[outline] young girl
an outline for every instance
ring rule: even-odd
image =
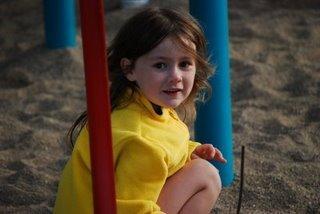
[[[185,124],[193,122],[195,115],[195,101],[202,97],[204,92],[209,89],[207,79],[212,72],[206,57],[206,42],[202,31],[197,22],[189,15],[166,9],[151,8],[143,11],[128,20],[118,33],[108,51],[109,72],[111,80],[112,127],[117,209],[119,214],[180,213],[209,213],[216,201],[221,189],[221,184],[218,170],[207,161],[213,159],[221,162],[225,162],[221,152],[210,144],[201,144],[190,140],[188,128]],[[81,130],[77,138],[72,155],[63,172],[54,209],[55,213],[93,213],[92,188],[88,130],[86,126],[86,112],[76,122],[71,130],[71,140],[76,128],[80,126]],[[182,119],[176,114],[177,109]]]

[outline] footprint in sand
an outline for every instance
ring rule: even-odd
[[[320,122],[320,107],[318,106],[314,106],[310,107],[305,116],[306,121],[309,122]]]
[[[266,93],[255,87],[250,78],[256,74],[257,72],[256,68],[252,65],[248,64],[246,64],[238,60],[233,59],[231,63],[232,63],[232,68],[233,74],[232,72],[233,79],[237,79],[237,81],[232,82],[232,98],[234,102],[236,102],[242,100],[253,99],[257,97],[262,97],[266,95]]]
[[[310,152],[294,151],[290,151],[289,153],[288,151],[288,156],[295,162],[310,162],[314,161],[315,157],[315,154],[314,154]]]
[[[38,106],[39,104],[39,111],[44,112],[57,110],[61,109],[62,105],[62,103],[57,100],[54,99],[56,98],[47,98],[42,100],[40,100]]]
[[[252,82],[250,79],[245,79],[240,81],[239,81],[233,85],[232,90],[232,98],[233,102],[235,102],[243,100],[248,100],[258,98],[267,97],[268,95],[267,93],[257,88],[256,87]]]
[[[10,184],[16,185],[16,184],[21,183],[23,182],[27,188],[26,184],[31,186],[37,184],[37,188],[45,185],[45,182],[43,178],[38,171],[35,170],[30,167],[26,167],[15,171],[17,172],[7,178],[7,182]]]
[[[1,186],[0,187],[0,202],[3,204],[15,206],[20,205],[24,205],[39,204],[42,202],[46,201],[46,196],[40,193],[38,193],[31,191],[27,191],[16,186],[11,184],[5,184]]]
[[[311,32],[309,30],[305,29],[297,29],[299,30],[294,30],[293,33],[294,37],[298,39],[309,39],[311,36]]]
[[[252,65],[236,59],[231,59],[231,65],[233,73],[233,77],[235,77],[237,79],[242,77],[243,78],[247,78],[257,73],[257,70],[254,65]]]
[[[283,88],[283,90],[288,92],[293,96],[301,96],[306,95],[308,94],[308,90],[305,81],[301,80],[296,80],[286,84]]]
[[[304,71],[297,69],[292,69],[291,72],[291,78],[293,79],[286,84],[284,86],[282,89],[283,91],[288,92],[293,96],[295,97],[297,96],[301,96],[308,95],[309,93],[309,87],[306,83],[310,82],[310,76],[305,73]]]
[[[26,166],[25,162],[24,164],[20,159],[19,161],[15,161],[8,163],[7,168],[11,170],[21,170],[25,168]]]
[[[255,32],[251,29],[250,28],[245,26],[240,26],[240,25],[238,26],[232,26],[230,29],[230,34],[231,36],[237,38],[235,37],[240,38],[253,38],[255,36]]]
[[[267,134],[274,136],[286,135],[292,132],[293,130],[293,129],[284,125],[279,122],[279,120],[275,119],[270,119],[264,123],[262,131]]]
[[[28,86],[32,84],[33,82],[30,76],[25,72],[21,70],[16,70],[6,70],[0,73],[0,88],[3,89],[14,89],[23,88]]]
[[[6,150],[9,149],[17,149],[22,150],[30,148],[30,144],[26,142],[30,142],[32,140],[33,136],[33,131],[31,130],[17,130],[16,134],[3,137],[1,140],[2,140],[2,143],[0,145],[0,151]]]

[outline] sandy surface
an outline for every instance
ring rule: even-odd
[[[224,189],[213,213],[235,213],[239,184],[240,149],[242,145],[246,147],[245,166],[245,176],[242,213],[320,213],[320,59],[320,3],[316,0],[281,1],[271,0],[242,1],[232,0],[230,4],[230,48],[232,87],[234,144],[235,162],[235,183],[230,187]],[[47,50],[44,44],[43,22],[41,1],[13,0],[0,1],[0,213],[51,213],[55,198],[59,176],[69,154],[65,141],[66,132],[78,114],[85,109],[85,96],[81,45],[73,49],[57,50]],[[108,13],[107,18],[108,38],[112,38],[119,27],[126,18],[137,11],[133,9],[128,10],[118,9]],[[152,1],[154,5],[179,8],[187,11],[188,1]],[[82,44],[79,35],[77,44]]]

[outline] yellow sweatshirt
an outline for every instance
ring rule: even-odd
[[[150,102],[144,96],[136,96],[135,101],[128,106],[122,109],[114,110],[111,115],[112,123],[113,153],[115,169],[115,174],[117,214],[153,214],[162,213],[159,206],[156,203],[161,190],[167,178],[182,168],[189,159],[192,152],[199,143],[193,142],[189,140],[189,134],[187,126],[181,121],[176,113],[173,109],[162,108],[162,115],[158,115],[154,110]],[[66,213],[70,214],[93,213],[92,185],[89,144],[89,137],[87,129],[83,128],[78,137],[71,157],[64,169],[59,185],[58,192],[54,209],[54,213]]]

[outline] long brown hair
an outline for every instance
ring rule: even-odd
[[[132,67],[134,67],[135,61],[141,56],[147,53],[153,49],[167,37],[173,38],[181,47],[195,58],[196,62],[196,71],[194,83],[192,90],[188,98],[176,109],[183,121],[189,124],[193,122],[196,116],[195,101],[203,101],[205,96],[211,93],[211,88],[207,81],[214,69],[210,66],[206,50],[206,41],[202,30],[199,24],[191,15],[169,9],[155,8],[148,8],[138,13],[127,21],[122,27],[112,42],[107,52],[109,71],[109,75],[111,83],[110,91],[111,99],[111,107],[112,111],[116,108],[122,108],[132,102],[133,95],[137,90],[137,85],[126,78],[125,73],[121,67],[120,62],[122,58],[126,58],[130,59],[132,63]],[[76,130],[83,127],[86,124],[87,116],[86,110],[75,122],[69,130],[68,135],[71,144],[73,145]],[[185,41],[187,40],[195,44],[196,50],[192,49]]]

